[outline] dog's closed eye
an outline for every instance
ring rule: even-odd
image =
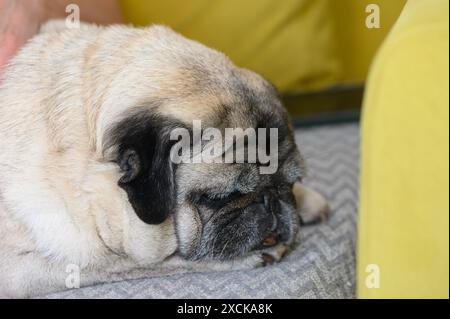
[[[242,196],[243,194],[237,191],[228,194],[206,193],[205,193],[199,196],[196,202],[199,205],[210,207],[221,207],[225,205],[231,201],[236,199]]]

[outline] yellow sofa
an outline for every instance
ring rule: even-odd
[[[363,108],[358,259],[358,297],[363,298],[449,298],[449,18],[449,0],[409,0],[396,24],[378,53],[370,71]]]

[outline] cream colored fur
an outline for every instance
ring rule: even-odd
[[[189,122],[191,114],[200,115],[205,112],[214,112],[215,97],[189,92],[189,83],[161,59],[161,53],[177,56],[174,52],[182,51],[186,54],[195,54],[196,50],[205,50],[206,63],[229,63],[225,57],[194,42],[187,40],[164,27],[157,26],[142,29],[120,26],[103,28],[84,24],[80,30],[66,30],[60,22],[43,26],[42,32],[22,49],[7,68],[0,92],[0,297],[27,297],[67,288],[68,266],[75,265],[81,269],[81,286],[100,282],[186,271],[219,270],[237,269],[261,264],[260,256],[256,255],[224,263],[201,262],[187,262],[173,255],[178,247],[172,217],[159,225],[147,225],[139,220],[128,201],[125,192],[116,184],[119,177],[118,166],[105,161],[102,152],[102,141],[105,130],[127,110],[151,99],[163,99],[169,96],[180,101],[177,108],[162,108],[153,111],[172,114]],[[205,98],[209,109],[203,110],[194,102]],[[259,82],[253,75],[248,75],[250,82]],[[271,250],[277,255],[280,246]],[[225,91],[221,99],[227,99]]]

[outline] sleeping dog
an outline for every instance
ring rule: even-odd
[[[292,127],[275,88],[259,75],[236,66],[223,54],[187,39],[165,27],[155,26],[139,29],[126,26],[102,27],[84,24],[78,29],[65,29],[63,22],[49,22],[17,55],[6,69],[0,93],[0,297],[27,297],[67,288],[68,269],[76,268],[79,272],[80,285],[184,272],[219,271],[256,267],[279,260],[293,243],[301,221],[310,222],[326,215],[327,203],[321,195],[302,186],[303,162],[294,140]],[[270,174],[261,174],[262,162],[186,162],[174,163],[169,154],[176,143],[170,138],[173,130],[181,128],[191,132],[194,120],[222,131],[226,128],[277,128],[277,170]]]

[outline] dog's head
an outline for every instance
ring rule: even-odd
[[[107,158],[117,163],[120,168],[121,176],[117,184],[126,191],[133,209],[143,222],[151,224],[161,223],[169,216],[174,216],[179,254],[190,259],[226,259],[241,255],[260,246],[263,240],[275,232],[281,242],[292,242],[298,227],[298,220],[291,186],[302,177],[302,161],[295,143],[289,119],[274,87],[257,74],[235,66],[222,54],[181,37],[166,29],[157,29],[156,36],[151,43],[153,50],[147,66],[141,65],[139,70],[131,70],[142,74],[138,105],[130,105],[115,118],[105,131],[103,138],[103,150]],[[230,140],[230,128],[245,131],[243,140],[236,135]],[[208,160],[197,156],[200,149],[214,155]],[[187,140],[188,150],[181,150],[180,145]],[[189,155],[183,160],[175,160],[181,153]],[[166,45],[157,44],[162,39]],[[211,149],[210,145],[222,145]],[[151,69],[146,77],[146,68]],[[232,145],[231,158],[228,154]],[[200,123],[200,130],[195,126]]]

